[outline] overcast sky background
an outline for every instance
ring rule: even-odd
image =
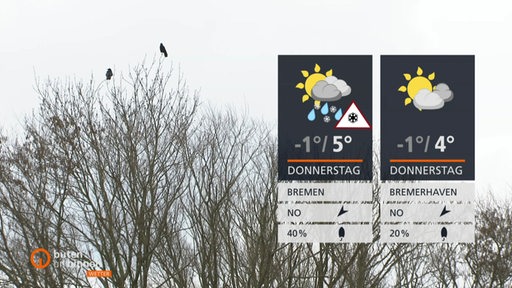
[[[159,56],[158,45],[163,41],[170,55],[165,64],[170,67],[170,62],[183,73],[191,90],[200,89],[202,100],[218,107],[228,106],[247,110],[254,117],[265,120],[272,125],[277,124],[277,54],[374,54],[374,121],[379,122],[379,54],[474,54],[476,58],[476,183],[479,196],[490,188],[505,198],[512,193],[512,121],[510,80],[512,60],[511,54],[512,10],[508,1],[363,1],[359,0],[315,1],[294,0],[278,1],[262,0],[249,2],[237,0],[193,1],[134,1],[2,0],[0,5],[0,129],[8,133],[18,131],[23,118],[37,107],[39,100],[34,88],[36,78],[82,79],[88,81],[93,74],[96,80],[102,80],[108,67],[113,68],[115,76],[142,62],[143,58],[152,59]],[[379,123],[374,123],[374,134],[378,135]]]

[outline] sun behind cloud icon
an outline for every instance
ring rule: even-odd
[[[443,108],[445,103],[453,100],[454,95],[447,84],[443,83],[439,83],[438,85],[434,86],[431,81],[435,79],[435,71],[426,77],[422,76],[424,71],[419,66],[416,72],[417,76],[413,77],[409,73],[404,73],[403,76],[408,82],[407,86],[403,85],[398,88],[398,91],[409,94],[404,101],[404,105],[407,106],[412,102],[418,110],[435,110]]]
[[[296,85],[296,88],[305,90],[306,94],[302,95],[302,101],[303,103],[307,101],[311,98],[315,100],[314,106],[319,107],[322,101],[331,102],[339,100],[341,97],[349,95],[351,92],[351,87],[343,80],[333,76],[333,70],[331,69],[323,74],[320,72],[321,68],[317,63],[314,68],[315,73],[310,74],[308,70],[302,70],[301,73],[306,79],[304,83],[301,82]]]
[[[342,109],[337,107],[334,102],[340,100],[342,97],[347,96],[351,93],[351,88],[344,80],[340,79],[333,75],[333,70],[331,69],[325,72],[325,74],[321,72],[321,67],[317,64],[314,65],[314,73],[311,73],[307,70],[301,70],[302,75],[306,80],[297,84],[294,88],[303,89],[305,93],[302,97],[302,104],[313,98],[314,102],[313,108],[307,115],[307,119],[312,122],[317,118],[317,112],[314,110],[319,110],[325,123],[329,123],[332,117],[326,114],[332,112],[334,120],[339,120],[342,116]],[[320,103],[325,102],[323,105]]]
[[[301,82],[296,85],[296,88],[300,89],[304,89],[306,93],[302,97],[302,101],[303,103],[307,101],[312,98],[312,92],[313,88],[317,83],[319,81],[323,80],[327,77],[332,76],[333,70],[331,69],[324,73],[326,74],[321,73],[321,67],[317,64],[315,64],[314,71],[316,73],[311,73],[306,70],[302,70],[301,72],[305,79],[304,83]],[[315,100],[314,106],[320,106],[321,100]]]

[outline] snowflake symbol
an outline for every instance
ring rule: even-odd
[[[350,113],[348,116],[348,118],[349,122],[354,123],[358,121],[358,115],[355,113]]]

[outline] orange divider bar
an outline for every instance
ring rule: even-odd
[[[363,159],[288,159],[287,162],[290,163],[362,163],[363,161]]]
[[[467,161],[464,159],[390,159],[390,162],[393,163],[464,163]]]

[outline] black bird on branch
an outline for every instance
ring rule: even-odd
[[[106,80],[111,80],[111,79],[113,75],[113,73],[111,69],[109,67],[106,73]]]
[[[164,54],[165,57],[168,57],[168,54],[165,47],[161,42],[160,44],[160,52]]]

